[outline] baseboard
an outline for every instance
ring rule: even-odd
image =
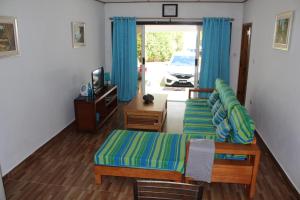
[[[261,148],[264,148],[265,152],[269,153],[273,162],[275,163],[275,165],[283,176],[284,180],[289,186],[292,190],[293,193],[300,198],[300,194],[293,183],[290,179],[289,177],[283,169],[279,163],[276,158],[270,150],[263,138],[261,137],[260,133],[256,130],[255,132],[257,140],[258,143]]]
[[[49,143],[54,140],[67,130],[68,130],[74,126],[75,126],[75,120],[73,120],[73,121],[59,132],[55,135],[49,140],[43,144],[37,149],[33,152],[21,162],[7,173],[3,177],[3,182],[4,182],[8,179],[9,179],[10,174],[12,174],[16,168],[17,168],[26,161],[32,158],[32,155],[36,153],[38,151],[43,147]]]

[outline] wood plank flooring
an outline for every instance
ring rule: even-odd
[[[128,200],[133,199],[133,179],[116,177],[103,177],[103,183],[100,185],[95,185],[93,173],[93,156],[96,151],[112,129],[123,128],[123,105],[120,105],[118,111],[100,131],[96,134],[76,131],[75,127],[71,126],[46,144],[13,170],[5,177],[4,182],[7,199],[23,199],[27,200],[44,199],[51,199],[55,200],[66,199],[75,199],[86,200],[95,199],[100,200],[105,199],[109,200],[121,199]],[[299,199],[299,194],[296,194],[288,184],[271,158],[270,154],[262,147],[262,158],[257,181],[257,190],[255,199],[262,200],[274,199],[278,200]],[[221,200],[225,199],[236,200],[243,200],[247,198],[243,185],[214,183],[204,185],[205,189],[203,199],[208,200]],[[184,108],[184,104],[177,102],[168,102],[168,113],[164,131],[175,132],[182,132],[182,123]]]

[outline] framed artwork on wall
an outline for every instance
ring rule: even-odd
[[[162,16],[165,17],[177,17],[178,15],[178,4],[163,4],[162,7]]]
[[[0,17],[0,56],[9,56],[18,55],[19,53],[18,40],[18,36],[17,21],[15,17],[1,16]]]
[[[86,45],[85,36],[85,23],[83,22],[72,22],[72,36],[73,44],[73,48],[77,48],[82,47]]]
[[[274,35],[273,44],[273,48],[283,50],[288,51],[289,47],[291,30],[292,28],[293,15],[293,11],[287,11],[289,12],[280,13],[280,14],[276,16],[275,28]]]

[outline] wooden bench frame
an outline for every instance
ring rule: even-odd
[[[256,184],[256,180],[260,161],[261,153],[256,143],[256,138],[254,137],[252,144],[242,144],[224,143],[220,143],[216,142],[215,145],[216,148],[215,151],[216,154],[226,154],[243,155],[247,155],[248,159],[243,161],[235,160],[229,160],[215,159],[212,171],[212,182],[237,183],[241,184],[245,184],[249,186],[249,197],[253,198],[255,194]],[[191,99],[191,92],[204,93],[211,93],[215,90],[212,88],[194,88],[189,90],[189,99]],[[192,179],[186,176],[186,182],[192,181]],[[188,157],[189,143],[187,146],[187,153],[186,160]]]
[[[261,153],[256,143],[256,139],[254,139],[253,144],[243,144],[221,143],[215,142],[215,154],[222,154],[248,155],[248,159],[240,161],[241,160],[231,160],[215,159],[213,166],[212,173],[212,182],[235,183],[248,185],[249,189],[248,193],[250,198],[253,198],[255,194],[256,181],[259,165]],[[178,172],[172,171],[167,171],[151,169],[130,168],[124,167],[116,167],[100,165],[94,165],[94,171],[96,182],[96,184],[101,184],[102,180],[102,176],[118,176],[122,177],[143,178],[163,180],[169,180],[177,182],[184,182],[188,183],[194,180],[190,177],[186,177],[182,174]],[[215,89],[189,89],[189,98],[191,98],[191,92],[211,92]],[[189,151],[189,142],[186,146],[186,160],[187,162]]]
[[[215,159],[212,172],[212,182],[234,183],[243,184],[249,185],[249,197],[253,199],[255,192],[256,179],[260,160],[260,150],[256,144],[249,144],[245,145],[241,144],[219,143],[215,142],[215,153],[222,154],[239,154],[248,155],[249,159],[243,161],[229,160]],[[142,178],[164,180],[169,180],[177,182],[184,182],[188,183],[194,181],[189,177],[185,177],[184,174],[174,171],[167,171],[151,169],[146,169],[123,167],[116,167],[100,165],[95,165],[94,168],[95,180],[96,178],[96,184],[101,184],[102,180],[102,176],[118,176],[123,177]],[[186,162],[188,158],[189,148],[189,142],[186,146]]]

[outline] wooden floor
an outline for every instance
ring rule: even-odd
[[[122,104],[118,111],[105,126],[96,134],[81,132],[77,132],[75,128],[71,126],[33,154],[6,176],[4,180],[7,199],[23,199],[27,200],[42,199],[53,199],[57,200],[62,199],[99,199],[133,199],[133,179],[114,177],[104,177],[102,185],[95,185],[93,174],[93,155],[112,129],[123,128]],[[291,189],[274,163],[267,151],[262,148],[262,159],[258,176],[256,199],[272,199],[276,200],[299,199],[299,196]],[[204,199],[211,200],[209,199],[224,200],[222,199],[238,200],[247,199],[243,185],[229,184],[205,184]],[[181,132],[184,107],[183,103],[173,102],[168,104],[168,113],[165,127],[165,131],[176,132]]]

